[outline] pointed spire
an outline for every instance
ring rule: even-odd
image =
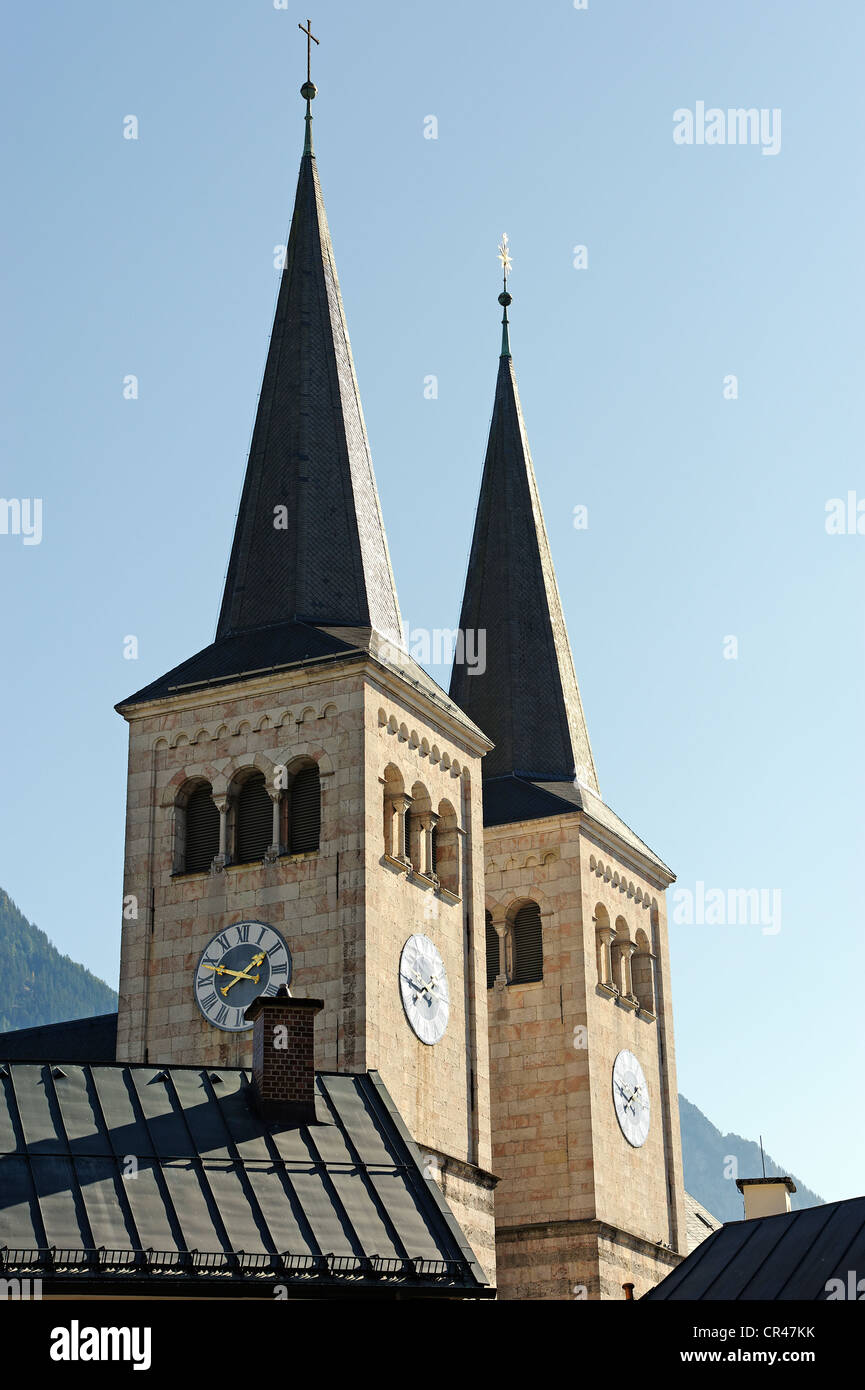
[[[402,643],[401,620],[332,248],[312,144],[310,107],[317,90],[309,78],[300,91],[306,102],[306,138],[297,185],[295,205],[217,631],[217,640],[275,623],[298,622],[331,627],[370,627],[392,642]]]
[[[466,663],[453,665],[450,696],[496,744],[483,759],[484,779],[512,775],[536,781],[580,781],[597,791],[597,781],[521,409],[507,333],[507,306],[512,300],[505,287],[505,335],[499,366],[493,411],[460,620],[461,631],[485,632],[485,669],[474,672]],[[475,637],[473,650],[484,650]]]

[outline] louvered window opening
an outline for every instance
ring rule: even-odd
[[[487,913],[486,922],[486,961],[487,989],[492,988],[500,971],[500,941],[498,932],[492,923],[491,917]]]
[[[318,850],[320,841],[320,822],[321,816],[319,771],[317,767],[308,767],[300,770],[295,776],[290,788],[288,853],[298,853]]]
[[[510,983],[517,984],[539,981],[543,978],[543,953],[540,909],[536,903],[528,903],[518,911],[513,921],[513,972]]]
[[[200,872],[209,870],[212,860],[219,853],[220,814],[212,799],[212,787],[207,783],[196,788],[189,796],[185,810],[185,838],[184,871],[189,872]]]
[[[437,873],[438,859],[438,826],[434,826],[431,833],[431,866],[433,874]]]
[[[265,778],[262,773],[255,773],[241,784],[236,800],[236,832],[236,862],[247,863],[263,860],[266,852],[272,842],[273,830],[273,805],[267,790]]]
[[[404,855],[412,863],[412,818],[411,811],[407,810],[404,814]]]

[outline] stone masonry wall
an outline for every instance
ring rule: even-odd
[[[587,1285],[590,1297],[603,1297],[596,1240],[575,1228],[576,1243],[567,1259],[555,1257],[555,1240],[526,1232],[527,1248],[520,1245],[524,1228],[552,1227],[564,1233],[572,1222],[599,1220],[639,1241],[676,1247],[685,1230],[669,999],[669,975],[663,913],[663,890],[595,844],[581,815],[568,815],[487,830],[487,905],[496,924],[504,926],[521,903],[534,899],[541,909],[544,958],[543,981],[524,985],[497,985],[489,992],[493,1169],[502,1178],[496,1193],[497,1251],[500,1297],[562,1297],[563,1281]],[[641,928],[656,945],[657,1015],[624,1006],[599,988],[594,915],[598,902],[606,904],[611,922],[623,917],[633,935]],[[634,1149],[623,1136],[613,1106],[611,1066],[624,1047],[637,1054],[650,1087],[653,1119],[644,1147]],[[584,1268],[573,1256],[588,1249]],[[666,1272],[665,1253],[658,1266],[658,1279]],[[673,1191],[672,1214],[668,1196],[668,1178]],[[592,867],[604,859],[601,874]]]
[[[318,1070],[378,1069],[415,1141],[484,1171],[490,1167],[489,1084],[483,925],[483,866],[479,755],[389,689],[378,688],[356,668],[279,680],[274,677],[225,690],[218,699],[197,694],[131,718],[124,897],[138,912],[123,922],[117,1058],[128,1060],[250,1067],[253,1033],[230,1034],[216,1029],[200,1014],[193,993],[193,975],[202,950],[216,932],[245,917],[265,921],[283,934],[293,957],[292,993],[324,1001],[314,1035]],[[274,765],[290,766],[299,757],[316,761],[322,781],[320,850],[249,865],[229,865],[221,872],[175,873],[175,798],[191,777],[207,778],[218,800],[240,769],[255,765],[271,780]],[[436,810],[452,811],[460,879],[457,893],[445,892],[388,861],[384,853],[384,772],[388,764],[401,768],[408,792],[422,786]],[[415,1037],[403,1011],[397,970],[403,943],[415,931],[431,936],[444,958],[450,985],[450,1016],[445,1036],[432,1048]],[[493,1249],[492,1214],[487,1212],[484,1242]]]

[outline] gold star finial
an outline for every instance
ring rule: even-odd
[[[503,276],[503,291],[498,297],[498,302],[503,306],[502,331],[502,345],[501,356],[509,358],[510,354],[507,308],[513,300],[508,290],[508,277],[512,267],[508,235],[504,232],[498,250],[498,255],[502,266]]]
[[[512,267],[512,263],[509,246],[509,241],[507,233],[503,233],[501,242],[498,248],[498,257],[502,265],[504,282],[506,287],[509,273]]]

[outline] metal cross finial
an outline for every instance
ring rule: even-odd
[[[307,38],[308,59],[307,68],[307,82],[311,83],[311,42],[315,42],[318,46],[319,40],[311,33],[311,19],[308,19],[306,29],[302,24],[298,24],[299,29],[306,34]]]

